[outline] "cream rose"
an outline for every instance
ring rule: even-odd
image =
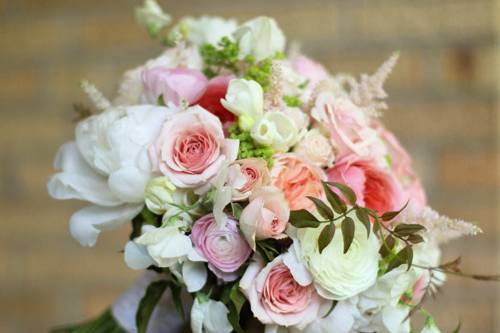
[[[344,300],[360,293],[368,289],[375,283],[377,278],[379,254],[378,253],[379,243],[375,235],[371,233],[368,239],[364,225],[355,217],[355,213],[349,215],[355,222],[355,230],[353,242],[347,253],[343,254],[343,236],[340,230],[340,225],[331,243],[320,254],[318,247],[318,239],[323,227],[299,229],[297,233],[301,249],[301,255],[306,265],[313,277],[315,285],[320,295],[325,298],[335,300]]]
[[[295,146],[294,151],[297,155],[303,157],[310,162],[319,167],[330,167],[333,162],[335,157],[332,146],[329,141],[328,138],[323,135],[319,129],[312,129],[307,132],[302,140]]]

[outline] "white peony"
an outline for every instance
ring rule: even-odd
[[[376,237],[372,232],[368,239],[366,230],[362,223],[351,212],[350,216],[355,222],[355,229],[354,238],[350,248],[347,253],[343,254],[343,236],[338,223],[337,231],[331,243],[320,254],[318,247],[318,239],[323,227],[313,228],[305,228],[297,231],[297,235],[301,249],[301,255],[305,263],[313,277],[316,288],[322,297],[333,300],[344,300],[360,293],[368,289],[375,283],[377,278],[379,254],[378,253],[379,243]]]
[[[230,81],[225,98],[226,99],[221,99],[221,103],[225,108],[239,117],[239,125],[244,130],[250,130],[263,113],[263,89],[258,83],[252,80],[240,79],[234,79]]]
[[[174,41],[179,38],[182,38],[198,46],[205,44],[211,44],[215,45],[224,37],[232,38],[233,33],[237,27],[237,22],[232,19],[227,20],[221,17],[211,16],[203,16],[198,18],[188,17],[183,18],[171,31],[169,35],[170,40]]]
[[[210,299],[205,300],[201,300],[197,297],[194,302],[191,311],[191,329],[193,333],[229,333],[233,331],[232,326],[228,320],[227,315],[229,312],[226,306],[221,302]]]
[[[288,117],[285,113],[278,111],[273,111],[271,112],[266,112],[263,117],[258,120],[251,130],[251,135],[254,140],[261,145],[270,146],[277,152],[285,152],[296,143],[299,137],[299,132],[295,123],[292,118]]]
[[[70,229],[72,236],[85,246],[93,246],[101,230],[112,229],[127,222],[142,209],[145,195],[144,191],[147,183],[153,176],[152,166],[147,153],[148,148],[156,138],[169,110],[168,108],[141,105],[127,108],[122,107],[110,109],[100,114],[88,118],[78,124],[76,131],[76,142],[67,143],[60,148],[55,160],[55,168],[61,170],[48,181],[48,193],[57,200],[76,199],[88,201],[94,205],[79,210],[70,218]]]
[[[258,17],[243,24],[234,34],[239,42],[242,57],[243,56],[250,55],[254,56],[257,61],[260,61],[266,58],[274,56],[277,52],[284,52],[286,40],[283,33],[273,18],[265,17]]]

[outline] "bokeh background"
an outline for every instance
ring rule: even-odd
[[[79,79],[85,78],[95,83],[108,96],[113,95],[121,72],[158,54],[161,50],[134,21],[132,8],[140,1],[122,0],[0,0],[0,332],[13,333],[44,332],[53,325],[73,322],[96,315],[110,304],[138,275],[126,267],[120,253],[129,230],[125,227],[116,232],[104,233],[95,248],[82,248],[68,235],[67,220],[80,203],[56,202],[47,197],[45,184],[52,171],[52,160],[59,145],[73,137],[72,102],[85,100],[78,86]],[[396,133],[412,154],[426,186],[431,204],[442,213],[474,221],[485,231],[483,235],[454,242],[445,247],[444,260],[462,255],[465,269],[478,272],[500,272],[499,259],[500,222],[498,204],[499,170],[497,145],[499,138],[498,108],[500,56],[497,49],[500,27],[496,25],[498,8],[494,0],[349,0],[300,1],[296,0],[258,0],[160,1],[173,16],[212,14],[236,17],[243,20],[259,15],[275,16],[290,40],[300,41],[305,52],[323,62],[333,71],[359,73],[372,71],[395,50],[401,51],[400,62],[387,84],[391,109],[385,113],[385,123]],[[451,277],[442,294],[429,308],[435,312],[437,321],[445,332],[450,332],[461,319],[463,332],[500,332],[499,287],[491,284],[459,279]]]

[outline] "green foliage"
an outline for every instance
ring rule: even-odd
[[[222,69],[227,69],[236,74],[240,73],[237,65],[240,51],[238,43],[232,40],[227,37],[223,37],[217,45],[205,44],[200,47],[200,53],[205,65],[204,73],[207,77],[211,78],[218,75]]]
[[[137,329],[138,333],[145,333],[147,329],[151,315],[154,309],[161,298],[164,292],[168,286],[168,280],[159,280],[161,281],[152,282],[148,287],[144,295],[140,301],[137,311],[136,316],[136,321]]]
[[[323,250],[330,244],[333,239],[335,234],[336,228],[335,223],[331,222],[326,226],[324,227],[319,236],[318,241],[319,252],[322,253]]]
[[[269,57],[257,63],[252,56],[246,56],[245,61],[249,66],[246,71],[244,78],[249,80],[253,80],[260,84],[265,92],[269,90],[270,86],[270,79],[272,72],[272,64],[273,58]]]
[[[283,101],[285,102],[288,107],[301,107],[302,105],[302,103],[298,95],[286,95],[284,96],[283,97]]]
[[[355,228],[355,224],[352,218],[348,217],[345,217],[341,224],[341,228],[343,237],[344,247],[344,255],[348,251],[353,241],[354,237]]]
[[[229,137],[232,139],[236,139],[240,141],[238,155],[238,159],[253,158],[262,158],[267,161],[268,166],[271,167],[273,162],[272,157],[274,154],[274,150],[270,147],[261,146],[255,143],[248,131],[242,131],[237,124],[233,124],[229,129]]]
[[[319,226],[320,225],[320,221],[312,214],[308,211],[308,210],[303,209],[299,210],[291,211],[289,221],[291,224],[297,228],[315,228]]]
[[[132,231],[129,238],[132,240],[140,236],[142,232],[141,231],[143,225],[152,225],[158,227],[161,225],[161,216],[157,215],[152,212],[145,206],[139,214],[132,219]]]
[[[246,333],[241,326],[240,321],[240,314],[243,307],[247,301],[246,297],[244,296],[239,287],[239,283],[235,283],[230,289],[229,293],[221,299],[227,307],[229,312],[227,317],[233,328],[236,333]]]
[[[125,333],[125,332],[116,321],[109,309],[97,318],[93,320],[80,324],[68,327],[62,328],[57,328],[50,331],[50,333]]]

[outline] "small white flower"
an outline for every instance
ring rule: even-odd
[[[240,48],[242,56],[250,55],[254,56],[257,61],[273,56],[278,52],[283,52],[285,47],[286,40],[284,35],[274,19],[267,17],[258,17],[243,24],[234,34],[239,41]]]
[[[206,300],[201,300],[198,296],[194,302],[191,311],[191,328],[193,333],[229,333],[233,331],[233,329],[227,318],[228,310],[226,306],[222,302],[216,301],[210,299]]]
[[[155,0],[145,0],[142,6],[136,8],[136,17],[137,21],[147,29],[149,34],[154,37],[157,36],[161,29],[171,23],[171,17],[166,13],[162,9]]]
[[[203,16],[198,18],[188,17],[183,18],[171,31],[169,34],[169,39],[174,40],[179,37],[183,38],[192,43],[198,46],[205,44],[210,44],[215,45],[224,37],[232,38],[233,33],[237,27],[236,21],[231,19],[227,20],[221,17],[211,16]]]
[[[145,194],[145,203],[149,210],[158,215],[164,214],[168,207],[173,201],[173,195],[177,188],[169,181],[168,177],[162,176],[164,177],[158,177],[150,180],[146,187]]]
[[[263,89],[256,81],[243,79],[234,79],[230,81],[225,98],[221,100],[222,105],[231,112],[238,116],[241,129],[246,130],[250,130],[263,113]]]
[[[304,137],[297,145],[294,149],[294,152],[319,167],[327,167],[331,166],[335,158],[334,154],[333,149],[328,138],[323,135],[319,129],[312,129],[306,133]]]
[[[251,134],[252,138],[258,143],[263,145],[270,146],[277,152],[285,152],[297,142],[299,135],[297,127],[292,119],[285,114],[279,111],[272,111],[265,113],[263,117],[259,119],[252,129]]]

